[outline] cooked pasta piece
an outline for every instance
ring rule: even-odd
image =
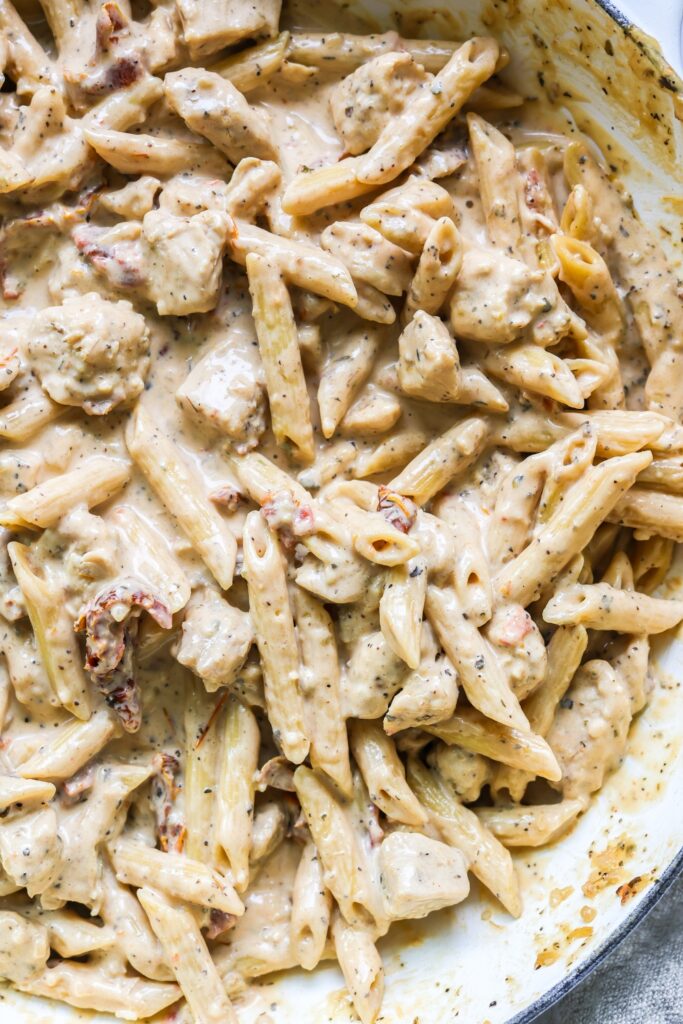
[[[431,820],[445,842],[460,850],[473,873],[501,902],[513,917],[519,917],[522,911],[521,899],[518,882],[510,854],[482,823],[474,812],[462,806],[448,785],[438,774],[424,765],[416,757],[409,757],[407,771],[408,781],[423,805],[429,812]]]
[[[510,766],[525,769],[552,781],[559,780],[561,773],[554,754],[543,738],[537,734],[505,726],[485,717],[473,709],[462,708],[448,721],[428,726],[427,730],[449,744],[455,744]]]
[[[403,113],[391,118],[368,153],[359,159],[355,175],[360,182],[377,185],[392,181],[416,159],[455,115],[476,88],[493,74],[499,54],[498,46],[491,38],[473,38],[458,49],[426,90],[409,105]]]
[[[380,329],[362,327],[333,341],[328,347],[327,356],[320,377],[317,396],[323,433],[326,438],[331,437],[343,419],[359,389],[369,375],[382,342],[382,334]]]
[[[241,893],[249,882],[249,859],[251,850],[256,771],[260,744],[260,734],[257,721],[252,711],[232,696],[228,699],[222,727],[222,743],[217,755],[216,776],[216,840],[226,854],[235,886]]]
[[[508,682],[494,648],[469,620],[454,589],[430,585],[427,590],[426,607],[427,616],[441,644],[457,672],[463,687],[471,703],[494,722],[525,732],[528,728],[528,723]]]
[[[62,725],[24,761],[17,766],[18,774],[27,779],[46,779],[63,781],[74,775],[105,747],[110,740],[119,734],[115,716],[106,709],[97,709],[87,721],[70,721]]]
[[[374,919],[371,909],[372,901],[369,891],[370,881],[363,866],[358,837],[354,830],[351,819],[345,808],[316,773],[301,765],[295,773],[294,780],[298,797],[322,864],[324,883],[334,897],[345,919],[351,925],[374,926]]]
[[[291,444],[294,456],[300,461],[310,462],[315,454],[309,404],[299,346],[299,339],[289,296],[279,270],[258,254],[251,254],[245,259],[253,305],[253,314],[265,376],[271,415],[271,423],[276,442],[281,445]]]
[[[291,941],[299,963],[306,970],[313,970],[320,961],[325,947],[332,912],[332,898],[325,886],[323,878],[321,860],[314,843],[309,840],[303,848],[295,879],[292,895]]]
[[[520,214],[517,193],[517,170],[515,150],[512,144],[501,132],[478,115],[470,112],[467,117],[470,144],[475,162],[488,236],[493,244],[509,251],[519,248],[521,240]]]
[[[340,668],[333,624],[329,614],[319,600],[297,587],[294,594],[293,605],[302,663],[301,681],[307,734],[310,740],[310,760],[313,767],[325,772],[337,785],[345,795],[350,795],[352,787],[347,735],[341,707]]]
[[[52,580],[37,573],[32,564],[29,548],[13,540],[7,547],[12,565],[34,633],[36,644],[56,699],[79,720],[88,721],[91,711],[90,687],[81,661],[81,654],[74,631],[73,622],[65,606],[61,588]]]
[[[384,973],[381,958],[375,944],[373,931],[364,924],[349,924],[341,915],[337,914],[333,919],[332,932],[336,955],[355,1008],[363,1024],[374,1024],[381,1007],[384,990]]]
[[[360,770],[372,801],[388,818],[408,825],[419,826],[425,823],[425,814],[406,782],[403,767],[392,741],[377,723],[366,721],[354,721],[350,728],[350,746],[355,760]]]
[[[404,318],[409,321],[419,309],[428,314],[437,314],[445,302],[459,272],[462,262],[462,244],[457,228],[450,218],[444,217],[436,221],[428,234],[413,277],[409,287],[404,310]]]
[[[460,421],[426,447],[402,472],[391,481],[390,488],[409,497],[419,505],[423,505],[448,484],[451,480],[470,466],[482,451],[487,438],[487,427],[483,419],[471,418]]]
[[[596,584],[575,584],[559,591],[546,606],[543,613],[545,621],[558,625],[582,625],[587,628],[617,631],[621,633],[639,632],[653,634],[663,632],[678,624],[683,618],[683,602],[656,598],[634,591],[625,590],[604,581]]]
[[[138,406],[127,432],[127,444],[129,452],[170,514],[175,518],[211,571],[221,587],[228,589],[232,582],[237,547],[235,537],[208,498],[205,487],[192,466],[188,463],[172,440],[158,429],[142,406]]]
[[[607,518],[642,470],[653,460],[650,452],[641,452],[608,460],[588,470],[568,491],[562,503],[527,548],[503,567],[494,580],[494,586],[501,597],[525,604],[537,597],[543,581],[551,579],[582,549],[600,524]]]
[[[158,851],[132,839],[120,838],[109,845],[110,858],[117,878],[120,882],[140,888],[153,884],[159,890],[171,898],[237,915],[243,914],[243,905],[229,881],[200,861],[195,861],[180,854]]]
[[[20,529],[43,528],[51,526],[68,513],[75,504],[83,503],[92,508],[104,503],[125,485],[130,475],[130,464],[126,461],[105,456],[98,456],[86,460],[77,468],[53,478],[10,500],[0,514],[0,522],[9,528]]]
[[[557,804],[544,805],[483,808],[477,810],[477,815],[490,831],[507,847],[537,847],[552,842],[568,829],[585,807],[584,801],[567,799]]]
[[[194,917],[188,910],[174,906],[159,893],[151,888],[140,888],[138,892],[138,898],[148,917],[153,930],[164,948],[181,990],[187,1001],[198,1024],[217,1024],[226,1022],[236,1024],[237,1018],[216,967]]]
[[[303,761],[309,751],[309,741],[305,734],[303,703],[301,688],[299,658],[282,557],[276,540],[261,514],[253,512],[249,514],[245,523],[243,540],[244,562],[249,592],[251,613],[264,675],[266,702],[276,741],[290,761],[297,764]]]

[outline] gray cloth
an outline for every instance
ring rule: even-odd
[[[683,878],[680,878],[665,894],[654,909],[599,967],[552,1009],[540,1016],[534,1024],[683,1024]]]

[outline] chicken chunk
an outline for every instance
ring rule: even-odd
[[[270,126],[266,115],[252,107],[232,83],[217,73],[195,68],[187,68],[167,75],[165,79],[165,91],[168,104],[185,122],[191,130],[206,138],[235,164],[243,158],[254,157],[268,160],[277,156],[270,138]]]
[[[606,661],[594,660],[583,665],[577,673],[570,689],[561,702],[547,739],[562,769],[562,780],[558,785],[565,798],[581,798],[600,789],[607,775],[618,767],[624,754],[631,717],[631,701],[627,685]]]
[[[344,143],[346,152],[355,155],[362,153],[374,144],[391,117],[397,116],[411,103],[418,92],[428,87],[432,78],[412,57],[408,52],[388,52],[366,62],[336,86],[330,97],[330,106],[335,126]]]
[[[556,305],[557,289],[551,277],[541,270],[532,270],[519,260],[493,250],[469,249],[464,254],[462,265],[451,300],[450,312],[453,329],[458,337],[489,344],[508,344],[521,336],[539,314],[549,314]]]
[[[398,831],[389,835],[382,843],[379,850],[380,875],[384,905],[388,916],[393,919],[422,918],[439,909],[461,902],[469,893],[466,859],[460,851],[442,842],[417,833],[407,833]]]
[[[211,310],[216,305],[220,291],[223,254],[233,222],[227,214],[216,211],[205,211],[189,217],[176,216],[160,209],[151,211],[143,218],[143,233],[147,246],[148,292],[160,315],[184,315]]]
[[[271,37],[277,34],[282,0],[204,0],[177,0],[176,4],[182,24],[184,39],[193,58],[213,53],[246,38]]]
[[[0,977],[21,983],[26,981],[45,966],[50,954],[50,948],[47,929],[42,924],[30,922],[17,913],[2,909],[0,913]]]
[[[457,398],[459,387],[459,358],[455,343],[444,323],[437,317],[419,309],[399,338],[398,379],[403,392],[413,397],[434,402],[452,402]]]
[[[0,177],[0,194],[10,193],[21,201],[34,202],[39,200],[54,199],[78,187],[92,166],[92,154],[84,138],[79,122],[67,116],[64,98],[54,86],[42,86],[34,93],[28,106],[21,108],[11,151],[2,153],[2,173]],[[6,165],[11,159],[11,166]]]
[[[522,700],[532,693],[543,680],[547,665],[547,657],[545,644],[538,628],[529,614],[521,605],[515,604],[499,605],[484,629],[484,634],[495,647],[498,659],[517,698]]]
[[[64,405],[79,406],[90,415],[104,415],[119,405],[130,403],[142,392],[150,360],[149,332],[143,317],[126,301],[111,302],[94,293],[69,298],[60,306],[46,308],[37,314],[27,341],[27,352],[31,365],[43,388],[54,401]]]
[[[430,763],[450,785],[461,802],[467,804],[478,800],[483,787],[492,780],[493,766],[491,761],[483,756],[455,745],[448,745],[438,742],[428,756]]]
[[[230,438],[236,451],[242,453],[256,446],[266,426],[266,402],[264,381],[257,348],[236,335],[222,342],[196,363],[191,372],[176,393],[177,399],[186,412],[219,430]]]
[[[160,181],[151,175],[144,175],[129,182],[122,188],[99,195],[97,199],[98,205],[113,214],[126,220],[139,220],[153,208],[155,198],[161,187]]]
[[[208,692],[212,692],[223,686],[230,686],[236,678],[246,659],[254,639],[254,634],[250,616],[231,605],[215,591],[208,587],[195,592],[188,603],[185,617],[182,627],[182,637],[176,656],[179,662],[189,668],[202,679]]]

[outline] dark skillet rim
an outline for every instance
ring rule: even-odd
[[[507,1020],[506,1024],[530,1024],[542,1014],[556,1005],[595,971],[638,926],[683,873],[683,845],[661,876],[653,885],[637,906],[621,923],[618,927],[587,959],[526,1008]],[[631,35],[631,30],[635,27],[633,22],[609,0],[593,0],[597,5],[602,8],[627,35]]]

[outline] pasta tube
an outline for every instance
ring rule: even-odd
[[[376,722],[357,720],[350,725],[350,746],[372,801],[389,818],[407,825],[418,826],[425,824],[426,815],[405,780],[405,772],[392,741]]]
[[[222,588],[227,590],[232,583],[237,547],[235,537],[206,494],[206,489],[196,472],[184,458],[172,440],[161,432],[142,405],[138,404],[126,434],[126,440],[129,452],[164,506],[177,521]]]
[[[498,44],[492,39],[474,37],[462,45],[453,55],[431,84],[429,89],[425,90],[408,105],[403,113],[390,120],[369,152],[359,159],[356,175],[360,182],[377,185],[392,181],[413,162],[457,113],[475,89],[494,73],[499,54]]]
[[[96,456],[85,461],[76,469],[55,477],[8,501],[0,514],[0,524],[15,529],[45,528],[53,525],[67,514],[76,504],[83,503],[92,508],[105,502],[121,489],[128,481],[130,474],[130,464],[126,461],[105,456]]]
[[[266,703],[275,738],[289,760],[298,765],[305,759],[309,749],[309,742],[305,734],[303,704],[300,686],[299,658],[282,557],[276,541],[260,513],[252,512],[247,517],[244,529],[243,547],[251,613],[264,676]]]
[[[342,916],[336,914],[332,926],[332,933],[337,958],[355,1009],[363,1024],[374,1024],[381,1007],[384,990],[384,973],[381,958],[375,944],[373,931],[366,926],[349,924]]]
[[[449,744],[455,744],[510,766],[524,769],[551,781],[559,781],[561,774],[557,761],[551,749],[541,736],[527,731],[523,732],[488,719],[473,709],[462,708],[448,721],[428,726],[427,730]]]
[[[281,445],[291,445],[295,457],[302,462],[313,461],[314,446],[308,394],[301,359],[298,335],[289,295],[278,269],[262,256],[251,254],[245,259],[253,305],[253,314],[269,400],[272,427],[276,442]]]
[[[161,943],[172,967],[180,988],[188,1003],[197,1024],[237,1024],[237,1018],[222,981],[194,917],[188,910],[174,907],[155,890],[142,887],[138,892],[138,898],[148,917],[153,930]]]
[[[641,452],[608,460],[588,470],[566,493],[564,501],[527,548],[500,570],[494,581],[494,587],[502,598],[525,605],[538,596],[544,581],[551,579],[585,546],[596,529],[609,515],[639,474],[652,460],[651,452]]]
[[[484,420],[476,418],[461,420],[430,444],[415,458],[389,484],[391,489],[409,497],[419,505],[423,505],[455,477],[471,465],[482,451],[488,434],[487,426]]]
[[[169,897],[239,916],[244,912],[244,907],[229,881],[203,863],[181,855],[157,850],[135,840],[120,838],[109,845],[109,852],[116,876],[120,882],[140,888],[153,884]]]
[[[298,587],[294,593],[294,609],[302,662],[302,687],[307,734],[310,738],[310,764],[327,774],[345,795],[351,795],[352,785],[347,736],[341,705],[339,659],[336,647],[334,627],[331,618],[321,602]]]
[[[453,588],[443,588],[430,585],[427,590],[426,607],[427,616],[441,644],[457,672],[470,702],[485,715],[496,723],[526,732],[528,724],[517,699],[511,689],[493,647],[467,618]]]
[[[257,768],[260,743],[260,733],[254,713],[231,695],[228,700],[222,724],[222,743],[218,753],[216,799],[216,839],[227,856],[235,886],[239,892],[245,889],[249,880],[249,858],[251,850],[255,785],[254,779]]]
[[[548,602],[543,613],[544,621],[559,625],[582,625],[587,628],[616,631],[622,633],[637,633],[656,634],[672,628],[683,619],[683,602],[656,598],[631,590],[622,589],[604,582],[586,585],[578,583],[561,590]]]
[[[557,804],[544,805],[483,808],[477,810],[477,816],[496,838],[507,847],[535,847],[542,846],[553,841],[562,834],[585,808],[584,801],[575,799],[563,801]]]
[[[17,542],[11,542],[7,548],[15,575],[21,591],[44,667],[57,700],[78,719],[87,721],[91,711],[89,684],[82,665],[82,657],[71,619],[65,607],[62,591],[46,578],[39,576],[32,567],[29,555],[29,548]]]
[[[413,756],[408,761],[407,773],[408,781],[420,801],[430,813],[430,818],[445,842],[457,848],[464,854],[470,869],[481,882],[493,893],[514,917],[519,917],[522,911],[521,899],[518,882],[510,854],[481,822],[474,812],[462,806],[446,782],[435,772],[429,769]]]
[[[320,858],[314,843],[309,840],[303,848],[294,883],[292,895],[291,942],[299,963],[305,970],[313,970],[321,960],[327,938],[332,908],[332,898],[325,886]]]

